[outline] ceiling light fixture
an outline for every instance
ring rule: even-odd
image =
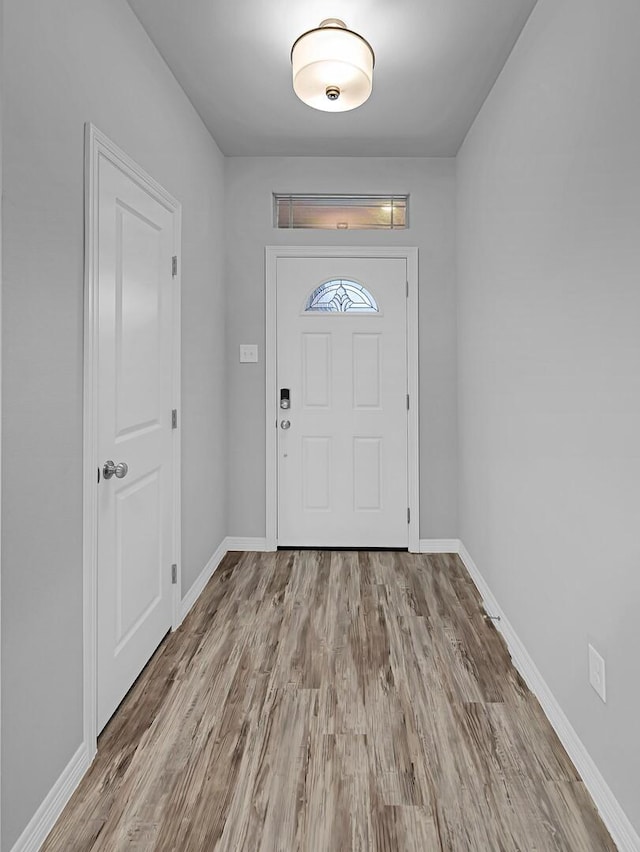
[[[373,71],[375,60],[372,48],[362,36],[348,29],[342,20],[331,18],[321,22],[318,28],[306,32],[294,42],[291,53],[294,91],[303,102],[316,109],[333,112],[349,111],[363,104],[371,94]]]

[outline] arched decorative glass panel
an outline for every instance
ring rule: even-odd
[[[324,283],[315,289],[310,296],[305,307],[305,312],[338,312],[378,313],[379,309],[376,300],[366,288],[354,281],[346,279],[335,279]]]

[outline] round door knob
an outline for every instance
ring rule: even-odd
[[[128,466],[126,462],[121,462],[116,465],[111,459],[105,462],[103,469],[103,477],[108,480],[114,476],[120,479],[124,478],[128,472]]]
[[[282,420],[280,425],[283,430],[285,430],[289,429],[291,424],[289,420]]]

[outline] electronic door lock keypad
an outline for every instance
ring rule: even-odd
[[[290,390],[287,388],[282,388],[280,391],[280,409],[290,409]]]

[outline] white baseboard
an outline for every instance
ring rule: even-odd
[[[84,742],[78,749],[12,848],[11,852],[37,852],[40,848],[92,762]]]
[[[245,551],[264,552],[267,548],[266,538],[252,537],[227,537],[226,542],[226,547],[228,551]]]
[[[227,546],[227,539],[225,538],[218,547],[197,578],[181,602],[179,612],[179,623],[180,625],[197,600],[229,549]]]
[[[494,624],[504,638],[515,666],[537,699],[582,779],[594,802],[606,827],[610,833],[620,852],[640,852],[640,837],[632,825],[545,681],[542,675],[501,608],[484,578],[463,544],[460,542],[459,555],[482,597],[487,614],[500,617]]]
[[[436,554],[441,553],[458,553],[460,546],[460,539],[421,539],[419,542],[419,552]],[[227,551],[252,551],[263,552],[268,550],[266,538],[252,537],[227,537],[226,542]]]
[[[419,552],[427,554],[459,553],[460,543],[460,539],[421,539],[419,543]]]

